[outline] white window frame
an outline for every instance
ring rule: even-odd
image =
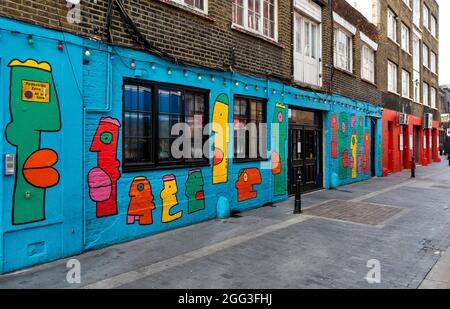
[[[362,46],[361,55],[361,78],[370,82],[375,83],[375,50],[374,50],[364,43]]]
[[[432,87],[430,87],[431,104],[431,108],[436,108],[436,101],[437,97],[436,99],[437,92],[436,88]]]
[[[388,79],[387,77],[388,85],[388,91],[394,93],[398,94],[398,65],[390,61],[388,61]],[[395,69],[393,73],[394,80],[392,82],[391,79],[391,73],[393,69]]]
[[[431,26],[430,24],[431,29],[430,30],[432,34],[436,39],[437,37],[437,18],[433,15],[431,15]]]
[[[273,38],[268,35],[264,35],[264,0],[260,0],[260,9],[259,13],[260,17],[259,24],[259,31],[252,28],[248,26],[248,0],[243,0],[243,25],[238,24],[234,22],[234,15],[232,22],[232,27],[240,28],[273,41],[278,42],[278,0],[274,0],[274,36]],[[231,1],[232,6],[234,6],[234,1]]]
[[[402,70],[402,96],[406,98],[410,98],[410,88],[411,76],[409,72],[405,70]]]
[[[413,21],[416,26],[420,28],[420,17],[421,13],[420,4],[421,3],[420,0],[413,0]]]
[[[425,82],[423,82],[423,87],[421,88],[423,88],[422,92],[423,94],[423,98],[422,103],[427,106],[429,105],[429,85]]]
[[[410,8],[411,8],[410,0],[403,0],[404,3]]]
[[[430,29],[430,11],[429,7],[425,4],[423,6],[423,25],[426,29]]]
[[[437,54],[432,51],[430,51],[430,69],[432,73],[437,74]]]
[[[410,53],[410,29],[403,23],[401,23],[401,48],[409,53]]]
[[[397,43],[398,43],[397,38],[397,33],[398,23],[396,14],[390,9],[388,9],[387,30],[388,34],[388,38]],[[394,29],[392,28],[393,26],[394,28]]]
[[[428,46],[424,43],[423,44],[423,53],[422,51],[423,65],[424,67],[429,68],[430,65],[429,60],[430,56],[429,55],[430,51]]]
[[[353,35],[349,32],[338,26],[334,26],[334,36],[333,40],[334,48],[334,65],[338,68],[346,71],[352,73],[353,71]],[[346,48],[348,55],[340,55],[339,50],[337,44],[337,40],[344,37],[346,38],[346,44],[349,43],[349,44]],[[342,61],[338,61],[343,57],[348,58],[346,62],[348,63],[346,68]]]
[[[199,8],[186,3],[185,0],[170,0],[180,5],[185,6],[196,11],[206,14],[208,14],[208,0],[202,0],[203,2],[204,9],[201,9]]]
[[[413,76],[413,98],[414,102],[420,103],[422,99],[421,97],[420,80],[420,73],[416,71],[414,71]]]

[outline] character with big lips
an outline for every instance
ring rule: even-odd
[[[117,215],[118,211],[117,206],[117,182],[120,177],[120,170],[119,172],[120,162],[116,159],[117,155],[118,137],[120,125],[119,120],[109,117],[101,119],[89,151],[97,153],[97,166],[90,171],[88,175],[88,182],[91,199],[96,202],[96,213],[97,217],[104,217]]]

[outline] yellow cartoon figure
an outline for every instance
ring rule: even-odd
[[[358,141],[356,132],[353,132],[351,139],[350,147],[352,152],[351,151],[352,157],[352,177],[353,179],[357,178],[357,147]]]
[[[164,187],[160,194],[162,201],[162,222],[165,223],[171,222],[178,219],[183,215],[181,210],[171,215],[171,209],[177,205],[178,205],[178,201],[176,195],[178,191],[176,179],[175,175],[168,175],[163,177]]]
[[[228,178],[228,157],[229,129],[228,125],[229,105],[227,94],[220,94],[215,101],[212,119],[212,130],[215,134],[214,139],[213,173],[213,184],[227,183]]]

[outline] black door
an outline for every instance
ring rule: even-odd
[[[288,160],[289,164],[288,178],[289,182],[289,194],[295,194],[297,174],[300,170],[302,179],[302,191],[305,192],[323,188],[322,157],[322,137],[321,114],[313,112],[300,110],[291,110],[291,115],[289,127],[289,156]]]

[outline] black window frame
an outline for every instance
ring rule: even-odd
[[[174,84],[158,82],[132,78],[123,78],[122,91],[122,123],[123,127],[122,134],[122,171],[125,173],[130,172],[175,169],[211,166],[210,159],[203,154],[203,159],[187,159],[183,157],[182,159],[175,161],[160,162],[159,157],[160,146],[159,139],[159,95],[158,93],[160,89],[169,89],[172,91],[180,91],[182,94],[182,101],[181,114],[184,122],[186,116],[185,113],[185,102],[184,98],[185,92],[190,91],[197,94],[202,94],[204,97],[204,108],[203,112],[204,118],[204,125],[208,124],[210,120],[209,110],[210,94],[210,90]],[[152,162],[140,163],[132,163],[126,162],[125,157],[126,129],[125,131],[125,87],[129,85],[146,87],[152,89],[152,100],[151,104],[152,112],[151,139],[152,137],[153,147],[151,151],[151,158]],[[209,135],[202,135],[202,148],[209,139]]]
[[[247,124],[252,122],[250,118],[252,113],[250,112],[251,106],[251,101],[260,101],[262,104],[262,110],[263,118],[261,123],[267,125],[267,99],[259,97],[248,96],[240,95],[234,95],[233,100],[233,163],[242,163],[255,162],[268,161],[267,152],[267,141],[266,144],[265,155],[263,156],[259,153],[260,143],[260,129],[259,124],[257,125],[258,137],[257,153],[258,157],[256,158],[249,158],[249,143],[250,139],[246,131],[246,141],[245,145],[246,149],[246,158],[239,158],[236,156],[235,133],[234,123],[235,121],[235,112],[234,110],[236,102],[236,99],[242,100],[246,100],[247,106]],[[266,140],[267,138],[268,131],[266,131]]]

